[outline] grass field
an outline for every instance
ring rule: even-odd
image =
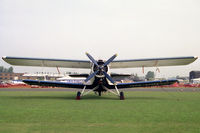
[[[42,133],[96,133],[105,133],[109,132],[116,133],[135,133],[200,133],[200,92],[125,92],[126,100],[122,101],[118,100],[119,98],[110,94],[106,94],[101,97],[96,96],[93,94],[86,96],[80,101],[76,101],[75,98],[76,92],[30,92],[32,91],[16,92],[0,91],[0,133]]]

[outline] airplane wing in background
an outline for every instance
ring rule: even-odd
[[[174,66],[183,65],[187,65],[195,61],[198,57],[192,56],[189,56],[185,57],[179,57],[163,58],[155,58],[141,59],[125,60],[114,60],[114,61],[110,63],[110,68],[128,68],[145,67],[151,67],[168,66]]]
[[[5,56],[1,58],[3,59],[3,60],[8,63],[12,65],[23,66],[32,66],[49,67],[56,67],[73,68],[85,68],[89,69],[91,68],[90,65],[90,61],[82,60],[72,60],[58,59],[54,59],[38,58],[29,58],[17,57],[13,57]]]

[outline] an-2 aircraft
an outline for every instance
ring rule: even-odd
[[[91,91],[98,92],[99,96],[101,96],[101,92],[108,91],[120,97],[120,101],[124,99],[124,93],[118,89],[137,87],[160,86],[165,85],[169,85],[178,81],[176,80],[170,80],[148,81],[141,82],[123,83],[116,83],[113,79],[110,73],[110,68],[125,68],[146,67],[150,67],[169,66],[186,65],[192,63],[198,58],[194,56],[183,57],[161,58],[142,59],[122,60],[113,60],[117,57],[117,53],[111,57],[107,61],[99,60],[95,60],[89,53],[85,53],[90,60],[75,60],[55,59],[37,58],[33,58],[11,57],[7,56],[1,57],[4,61],[12,65],[27,66],[31,66],[54,67],[77,68],[91,69],[91,73],[87,75],[81,75],[87,77],[83,83],[72,83],[56,81],[50,81],[28,80],[24,80],[22,81],[30,85],[48,86],[73,88],[82,89],[82,92],[78,91],[76,98],[78,101],[82,95],[83,96],[91,92]],[[86,92],[85,91],[86,89],[90,89]]]

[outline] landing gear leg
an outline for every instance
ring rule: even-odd
[[[124,100],[124,93],[122,92],[120,92],[120,100]]]
[[[76,100],[80,100],[81,92],[79,90],[77,93]]]
[[[98,91],[99,96],[101,96],[101,91]]]
[[[84,92],[86,88],[86,87],[85,85],[83,89],[80,93],[80,91],[77,92],[76,100],[80,100],[81,98],[81,96],[85,96],[86,95],[92,91],[95,91],[99,86],[98,84],[97,86],[93,88],[93,89],[86,92]]]
[[[124,97],[124,93],[123,92],[119,92],[117,86],[115,86],[115,88],[117,92],[117,93],[109,89],[104,86],[103,87],[104,89],[120,97],[120,100],[124,100],[125,98]]]

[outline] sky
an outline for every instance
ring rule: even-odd
[[[188,56],[200,56],[200,0],[58,0],[0,0],[0,56],[34,57],[45,58],[71,59],[88,60],[84,52],[87,52],[94,56],[95,59],[107,59],[117,52],[118,56],[116,59],[132,59],[165,57]],[[160,67],[160,73],[156,73],[157,76],[170,77],[178,75],[183,76],[188,76],[190,71],[195,70],[200,70],[200,61],[198,60],[188,66]],[[155,71],[157,68],[145,68],[145,73],[142,73],[142,68],[133,68],[131,69],[125,69],[113,70],[113,72],[124,73],[136,73],[142,77],[147,71]],[[49,69],[45,68],[27,67],[14,67],[15,72],[56,71],[56,68]],[[70,71],[78,71],[82,72],[84,70],[62,69],[61,72]],[[6,67],[10,66],[1,59],[0,64]]]

